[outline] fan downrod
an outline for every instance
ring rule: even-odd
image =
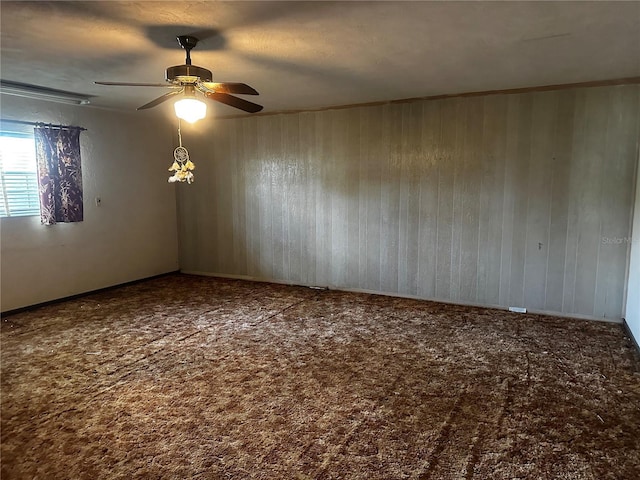
[[[177,36],[177,40],[181,47],[186,50],[186,65],[191,65],[191,61],[190,52],[197,44],[199,40],[195,37],[190,35],[181,35]]]

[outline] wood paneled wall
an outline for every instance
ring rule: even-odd
[[[632,85],[447,99],[212,121],[205,128],[214,134],[194,140],[191,155],[197,166],[195,184],[179,186],[179,215],[182,271],[245,276],[300,284],[387,292],[455,302],[508,306],[618,320],[622,316],[629,241],[639,135],[640,87]]]

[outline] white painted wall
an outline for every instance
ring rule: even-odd
[[[78,125],[88,129],[81,134],[81,145],[84,197],[84,222],[43,227],[38,217],[4,218],[0,220],[1,240],[1,310],[6,311],[155,275],[178,269],[175,186],[167,182],[167,169],[172,159],[173,143],[172,124],[145,112],[120,113],[94,108],[23,99],[2,95],[2,118]],[[103,199],[100,208],[95,205],[95,197]]]
[[[627,299],[625,319],[636,341],[640,344],[640,164],[636,173],[636,191],[631,243],[631,253],[629,271],[629,277],[627,289]]]

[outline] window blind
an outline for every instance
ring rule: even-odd
[[[4,217],[11,216],[28,216],[40,214],[37,169],[35,154],[35,143],[32,134],[26,134],[14,132],[0,132],[0,216]]]

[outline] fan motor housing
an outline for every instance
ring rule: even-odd
[[[210,70],[194,65],[178,65],[169,67],[166,70],[166,80],[170,82],[193,83],[199,80],[203,82],[212,82],[212,73]]]

